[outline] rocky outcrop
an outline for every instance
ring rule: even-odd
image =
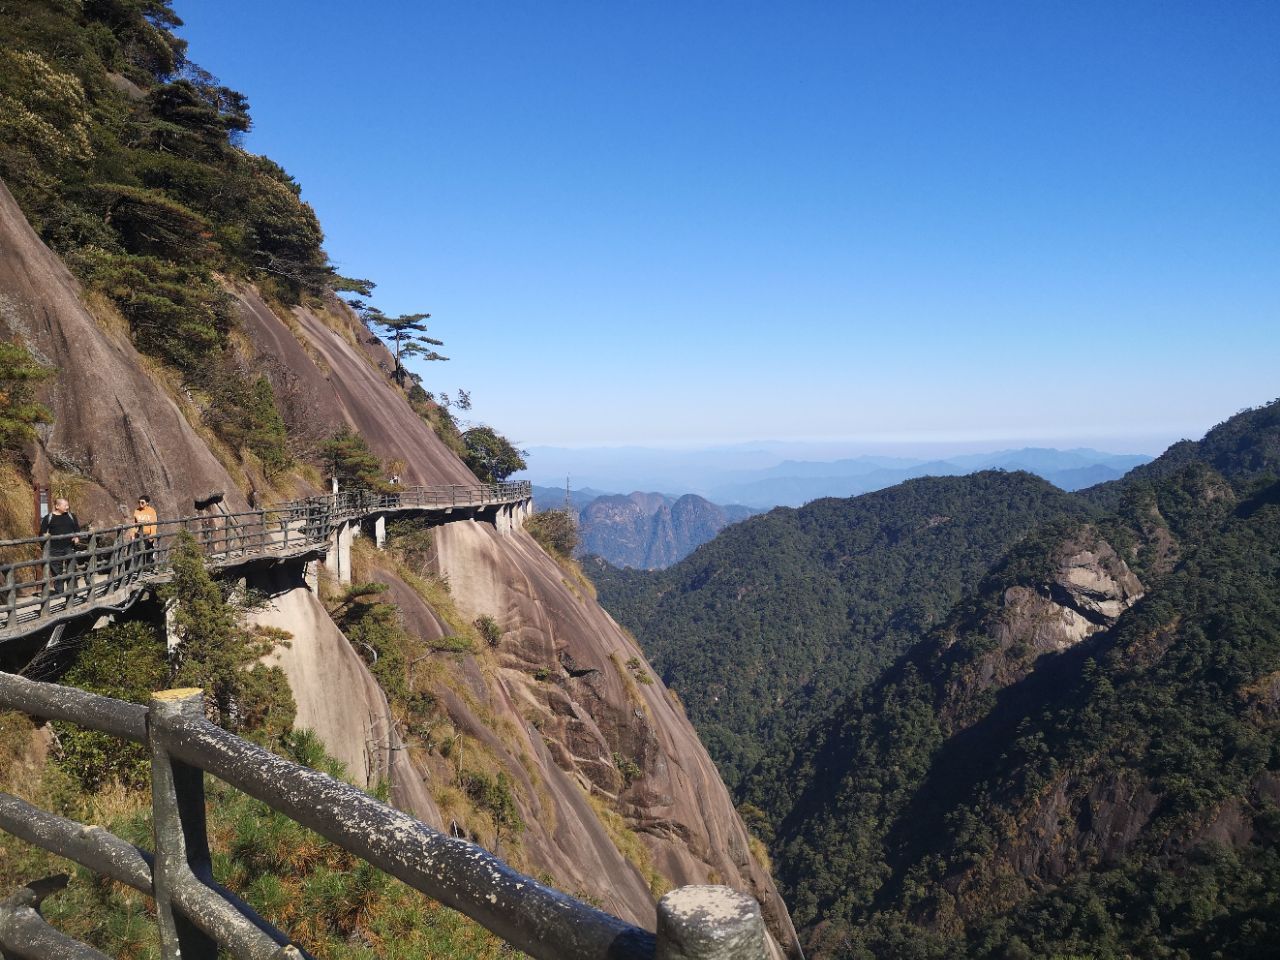
[[[705,882],[712,877],[753,892],[769,906],[771,886],[765,873],[750,857],[746,832],[737,817],[712,813],[733,808],[728,793],[674,697],[649,670],[639,649],[592,599],[567,578],[564,571],[524,534],[504,541],[485,523],[459,522],[435,530],[439,570],[448,577],[453,596],[466,616],[493,615],[506,629],[501,651],[503,685],[523,710],[524,723],[535,725],[543,739],[555,744],[554,762],[585,791],[615,798],[628,823],[640,833],[660,873],[676,884]],[[623,760],[635,764],[636,772],[622,773]]]
[[[429,792],[403,756],[404,747],[390,705],[374,677],[302,577],[300,568],[276,567],[252,577],[249,585],[266,598],[247,615],[252,624],[283,629],[291,638],[268,657],[268,662],[283,668],[298,707],[296,726],[315,731],[331,755],[343,763],[353,782],[370,789],[385,780],[391,784],[394,803],[427,822],[439,824],[443,819]]]
[[[580,554],[600,556],[614,565],[642,569],[663,569],[682,559],[725,527],[750,515],[754,511],[740,506],[723,507],[692,494],[676,498],[656,493],[634,492],[628,495],[608,495],[595,498],[579,511]]]
[[[1092,635],[1113,625],[1122,613],[1143,597],[1143,586],[1125,562],[1094,528],[1088,526],[1053,550],[1049,575],[1036,583],[1011,585],[1003,591],[1001,607],[985,628],[992,642],[986,652],[952,678],[941,715],[951,731],[962,729],[988,709],[987,692],[1008,687],[1032,673],[1039,657],[1068,650]]]

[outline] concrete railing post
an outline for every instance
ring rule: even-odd
[[[679,888],[665,895],[658,903],[655,960],[764,960],[768,957],[763,920],[758,903],[751,897],[723,886],[695,885]]]
[[[203,770],[170,758],[155,725],[170,717],[182,717],[198,720],[204,719],[203,691],[195,687],[153,693],[148,716],[148,734],[151,756],[153,823],[155,850],[153,881],[163,960],[217,960],[217,943],[173,908],[175,893],[187,876],[192,875],[206,882],[212,879],[206,827]]]

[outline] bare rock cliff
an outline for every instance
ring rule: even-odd
[[[1003,689],[1031,674],[1039,657],[1073,648],[1090,636],[1113,625],[1122,613],[1143,597],[1143,585],[1107,541],[1089,526],[1054,550],[1052,572],[1040,583],[1009,586],[1003,593],[1001,608],[985,629],[994,642],[989,650],[952,680],[941,713],[951,730],[963,729],[987,709],[986,696],[991,691]]]

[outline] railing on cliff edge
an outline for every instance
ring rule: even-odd
[[[56,620],[114,606],[150,584],[163,581],[169,574],[172,549],[181,533],[193,535],[211,566],[228,568],[263,558],[285,559],[320,550],[338,524],[358,518],[412,511],[446,511],[516,504],[533,496],[530,482],[408,487],[391,492],[349,491],[287,502],[245,512],[204,514],[156,521],[154,536],[136,536],[140,525],[133,523],[72,534],[0,541],[0,556],[9,561],[0,566],[0,639],[29,634]],[[57,546],[79,539],[83,544],[59,555]]]
[[[198,688],[156,692],[148,707],[0,672],[0,708],[18,710],[38,718],[67,721],[146,746],[151,756],[153,855],[96,826],[88,826],[47,813],[10,794],[0,793],[0,829],[154,898],[163,960],[216,960],[220,946],[238,960],[296,960],[309,956],[213,879],[205,820],[204,773],[208,772],[436,900],[463,913],[537,960],[763,960],[768,954],[760,906],[750,897],[719,886],[688,886],[670,892],[657,905],[657,936],[522,875],[479,846],[441,833],[327,774],[287,761],[206,721],[203,694]],[[31,882],[0,903],[0,954],[34,960],[106,960],[104,954],[50,927],[39,914],[40,901],[67,884],[63,875]]]

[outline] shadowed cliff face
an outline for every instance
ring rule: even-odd
[[[482,656],[456,656],[457,674],[433,690],[455,727],[483,745],[510,777],[525,829],[520,854],[526,867],[630,920],[652,927],[654,877],[669,885],[720,881],[758,896],[779,942],[795,942],[788,915],[766,871],[751,858],[748,836],[714,767],[676,701],[659,682],[642,683],[653,674],[637,648],[584,590],[522,531],[502,538],[490,524],[461,520],[435,529],[437,572],[449,582],[453,602],[465,617],[494,616],[504,631],[503,641]],[[198,418],[179,391],[167,391],[121,331],[110,329],[84,309],[76,281],[34,235],[9,195],[0,187],[0,321],[41,359],[59,370],[44,396],[56,419],[42,439],[36,476],[45,479],[50,463],[77,477],[76,507],[83,518],[116,523],[142,488],[154,497],[162,515],[188,512],[192,496],[222,489],[233,507],[244,507],[249,480],[224,468],[190,422]],[[474,478],[388,380],[388,354],[341,304],[278,317],[249,289],[235,289],[249,350],[286,373],[319,435],[349,423],[411,484],[474,483]],[[271,597],[254,618],[293,632],[293,645],[275,654],[294,688],[301,724],[314,727],[359,782],[391,781],[393,801],[442,830],[452,826],[434,798],[446,770],[437,757],[404,748],[394,712],[361,659],[328,617],[316,596],[291,574],[278,573],[258,583]],[[370,572],[388,584],[408,632],[425,643],[448,632],[440,616],[389,568]],[[628,858],[618,849],[619,831],[640,838]]]

